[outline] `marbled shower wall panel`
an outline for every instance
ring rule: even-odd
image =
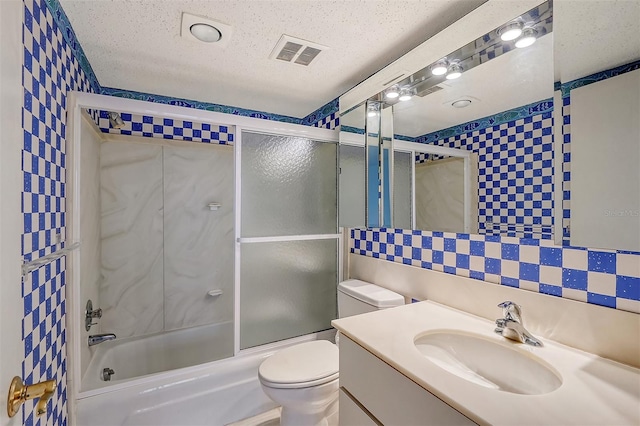
[[[113,332],[120,337],[136,336],[168,330],[232,320],[233,314],[233,148],[216,145],[151,143],[105,142],[101,155],[102,245],[102,280],[100,296],[104,314],[102,324],[104,332]],[[215,297],[206,294],[212,290],[222,290],[222,295]],[[210,210],[208,205],[213,202],[222,204],[218,210]]]
[[[101,203],[102,279],[100,290],[100,300],[103,310],[102,331],[115,333],[119,338],[163,331],[163,201],[162,146],[158,145],[114,142],[106,142],[101,145],[100,172]]]
[[[233,319],[234,241],[234,216],[233,212],[234,196],[233,148],[227,146],[202,144],[188,147],[164,146],[164,326],[165,330],[229,321]],[[221,296],[211,296],[206,293],[212,290],[222,290]],[[220,203],[218,210],[210,210],[209,203]]]

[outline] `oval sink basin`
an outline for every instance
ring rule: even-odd
[[[449,330],[439,330],[420,335],[414,340],[415,346],[427,359],[446,371],[475,384],[489,388],[517,394],[535,395],[548,393],[558,388],[563,383],[559,375],[541,360],[530,354],[509,346],[510,344],[502,344],[480,336]]]

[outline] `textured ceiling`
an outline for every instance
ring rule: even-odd
[[[554,4],[554,35],[556,39],[554,57],[556,80],[566,82],[635,61],[640,59],[640,0],[591,0],[587,1],[567,0],[556,0]]]
[[[486,0],[349,0],[341,1],[313,0],[277,1],[269,0],[197,1],[157,0],[127,0],[98,1],[59,0],[102,86],[183,98],[275,113],[302,118],[335,98],[480,5]],[[180,22],[182,11],[203,16],[231,25],[234,31],[230,41],[223,49],[213,44],[195,43],[180,37]],[[268,59],[282,33],[328,46],[308,67]]]

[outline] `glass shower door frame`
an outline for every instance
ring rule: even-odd
[[[240,298],[241,288],[241,253],[243,244],[302,241],[335,240],[337,245],[337,262],[338,270],[336,275],[338,282],[343,275],[343,235],[340,228],[336,227],[336,234],[314,234],[256,237],[242,237],[242,145],[243,133],[247,132],[278,136],[302,137],[324,143],[332,143],[338,145],[338,141],[315,137],[307,133],[290,132],[285,129],[281,131],[268,130],[263,128],[236,126],[236,132],[234,145],[235,177],[235,210],[234,239],[235,243],[234,280],[234,355],[241,353],[252,352],[257,349],[274,345],[274,343],[266,344],[262,346],[240,349],[240,324],[241,302]],[[304,335],[286,340],[293,342],[306,339]],[[336,225],[338,222],[338,209],[336,209]],[[336,157],[336,169],[338,159]],[[275,342],[279,344],[283,342]]]

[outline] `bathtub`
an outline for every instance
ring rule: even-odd
[[[233,321],[201,326],[138,337],[114,340],[101,343],[97,346],[92,358],[82,379],[80,389],[81,393],[109,386],[118,385],[131,380],[154,374],[207,363],[233,356],[233,340],[234,336]],[[102,373],[105,368],[113,369],[114,373],[109,381],[103,380]]]
[[[126,380],[102,382],[107,386],[80,393],[69,423],[85,426],[143,425],[166,426],[226,425],[273,409],[277,406],[263,393],[258,377],[258,368],[263,361],[277,350],[306,341],[322,339],[331,340],[335,334],[335,330],[329,330],[244,351],[233,357],[198,365]]]

